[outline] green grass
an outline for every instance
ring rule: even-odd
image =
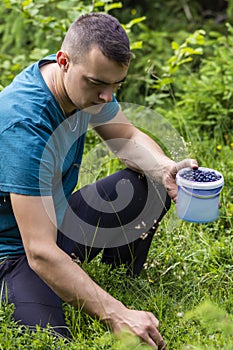
[[[194,143],[193,151],[200,150],[198,154],[200,165],[212,167],[224,173],[225,186],[221,196],[222,205],[220,218],[216,222],[205,224],[197,224],[187,223],[177,219],[174,205],[156,232],[145,267],[141,275],[135,279],[126,278],[124,266],[116,270],[112,270],[100,262],[100,257],[95,258],[90,264],[83,263],[83,267],[92,277],[96,281],[110,293],[131,308],[146,310],[152,311],[160,321],[160,330],[164,337],[170,350],[203,349],[233,350],[233,222],[232,218],[233,206],[232,142],[222,145],[216,145],[210,152],[208,141],[203,141],[202,147]],[[55,336],[50,329],[42,330],[38,327],[36,331],[32,332],[17,325],[12,318],[13,305],[0,304],[0,350],[29,349],[79,349],[88,350],[92,349],[119,350],[149,349],[135,338],[128,334],[124,334],[118,339],[104,326],[98,321],[65,304],[64,308],[67,322],[73,337],[68,343],[63,339]]]

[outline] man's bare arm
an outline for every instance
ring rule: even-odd
[[[79,265],[72,261],[73,260],[56,245],[57,231],[53,202],[51,197],[39,197],[11,194],[11,200],[13,209],[21,234],[29,265],[52,290],[63,300],[91,315],[96,316],[111,327],[114,332],[127,328],[132,332],[156,348],[156,344],[164,342],[158,330],[158,321],[150,312],[132,310],[128,309],[120,302],[111,296],[93,281],[82,269]]]
[[[197,168],[198,166],[196,160],[190,159],[185,159],[177,163],[171,159],[166,155],[158,144],[147,135],[131,124],[121,111],[119,111],[115,118],[107,123],[95,127],[95,129],[102,139],[106,142],[108,146],[125,165],[139,172],[143,172],[149,176],[154,180],[163,184],[166,188],[171,198],[176,202],[177,192],[177,187],[175,181],[175,176],[178,170],[185,167]]]
[[[167,157],[159,145],[152,140],[149,136],[142,132],[132,124],[128,120],[125,116],[122,111],[119,111],[115,118],[106,123],[97,126],[95,129],[102,139],[106,142],[109,147],[117,156],[120,160],[128,166],[138,171],[147,173],[159,181],[161,181],[162,173],[163,169],[168,168],[176,162]]]

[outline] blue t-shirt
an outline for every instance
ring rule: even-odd
[[[114,95],[112,102],[106,104],[98,114],[89,114],[83,111],[76,111],[70,118],[65,118],[56,100],[46,84],[39,69],[40,65],[56,61],[56,55],[51,55],[28,67],[14,79],[12,83],[0,93],[0,227],[0,258],[24,253],[22,242],[17,224],[11,206],[9,193],[14,193],[35,196],[53,196],[58,228],[63,220],[67,202],[77,183],[78,179],[79,167],[81,163],[85,138],[89,123],[103,123],[113,118],[120,109]]]

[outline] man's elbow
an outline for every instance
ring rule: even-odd
[[[26,248],[26,254],[28,262],[29,265],[32,270],[39,275],[40,275],[44,273],[48,267],[48,263],[50,265],[52,255],[54,254],[54,249],[56,249],[55,244],[51,246],[40,245],[32,244]]]

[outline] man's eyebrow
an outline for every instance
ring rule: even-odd
[[[87,76],[88,79],[93,81],[99,83],[106,85],[111,85],[123,83],[126,79],[126,75],[122,80],[112,83],[104,82],[104,81],[94,78],[90,76]]]

